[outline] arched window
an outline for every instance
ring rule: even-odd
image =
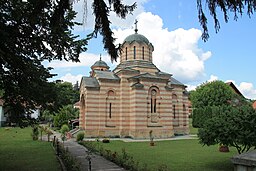
[[[112,107],[113,109],[114,95],[114,91],[110,90],[108,91],[107,104],[107,114],[109,119],[113,118],[112,117],[113,111]]]
[[[175,120],[176,116],[176,106],[177,105],[173,104],[173,117]]]
[[[144,47],[142,47],[142,58],[144,61]]]
[[[127,46],[125,49],[125,58],[127,61]]]
[[[155,105],[157,105],[156,101],[156,97],[157,91],[154,89],[152,89],[151,92],[151,113],[156,113],[157,111],[157,106]]]
[[[186,112],[187,114],[186,110],[186,106],[187,105],[183,104],[183,117],[184,115],[183,120],[183,126],[186,126],[187,125],[186,120],[186,115],[187,117]]]
[[[172,96],[172,103],[173,117],[175,120],[178,116],[176,115],[178,115],[177,108],[177,96],[178,95],[174,94]]]
[[[136,59],[136,46],[134,46],[134,59]]]

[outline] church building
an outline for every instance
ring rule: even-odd
[[[149,138],[149,132],[152,131],[154,138],[166,138],[174,136],[176,134],[189,134],[188,104],[188,95],[185,85],[178,81],[170,74],[160,71],[152,62],[154,47],[145,36],[139,34],[136,27],[135,33],[126,37],[121,46],[120,62],[113,71],[109,70],[109,66],[101,59],[95,62],[91,67],[90,76],[83,76],[80,85],[80,110],[79,125],[80,129],[85,130],[85,137],[130,137],[138,139]]]

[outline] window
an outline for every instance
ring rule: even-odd
[[[107,106],[106,113],[108,118],[111,119],[113,116],[113,110],[114,100],[115,96],[114,98],[115,94],[114,96],[114,91],[110,90],[109,92],[108,90],[107,97],[107,103],[106,108]]]
[[[127,48],[126,46],[125,53],[125,58],[127,61]]]
[[[157,93],[155,89],[154,88],[151,92],[151,113],[156,113],[156,93]]]
[[[178,117],[177,104],[178,100],[177,102],[177,96],[178,95],[174,94],[172,96],[172,105],[173,103],[172,107],[173,113],[173,117],[174,119]]]
[[[111,118],[112,112],[112,103],[110,101],[109,106],[109,118]]]
[[[144,47],[142,47],[142,58],[144,61]]]
[[[136,59],[136,46],[134,46],[134,59]]]
[[[174,120],[176,117],[176,107],[177,106],[173,105],[173,114]]]

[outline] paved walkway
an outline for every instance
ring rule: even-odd
[[[68,149],[71,154],[80,164],[81,171],[88,171],[89,169],[89,163],[87,159],[86,158],[88,155],[88,150],[83,146],[74,141],[74,139],[71,139],[65,142],[65,147],[68,147]],[[101,156],[94,154],[91,155],[91,170],[94,171],[124,171],[124,169],[111,162],[107,160]]]
[[[68,148],[68,150],[70,153],[74,158],[80,165],[80,170],[83,171],[88,171],[89,169],[89,163],[87,159],[88,155],[88,150],[83,146],[77,143],[74,138],[66,141],[64,143],[65,148]],[[126,170],[122,168],[113,163],[107,160],[101,156],[95,154],[91,154],[91,170],[94,171],[122,171]],[[55,136],[60,139],[60,133],[55,132],[51,137]],[[43,140],[47,141],[47,136],[45,136],[44,135]]]

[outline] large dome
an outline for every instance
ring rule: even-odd
[[[130,35],[127,37],[125,39],[123,43],[128,42],[126,43],[131,43],[135,41],[136,42],[149,44],[149,40],[144,36],[140,34],[136,33],[135,33],[131,35]]]

